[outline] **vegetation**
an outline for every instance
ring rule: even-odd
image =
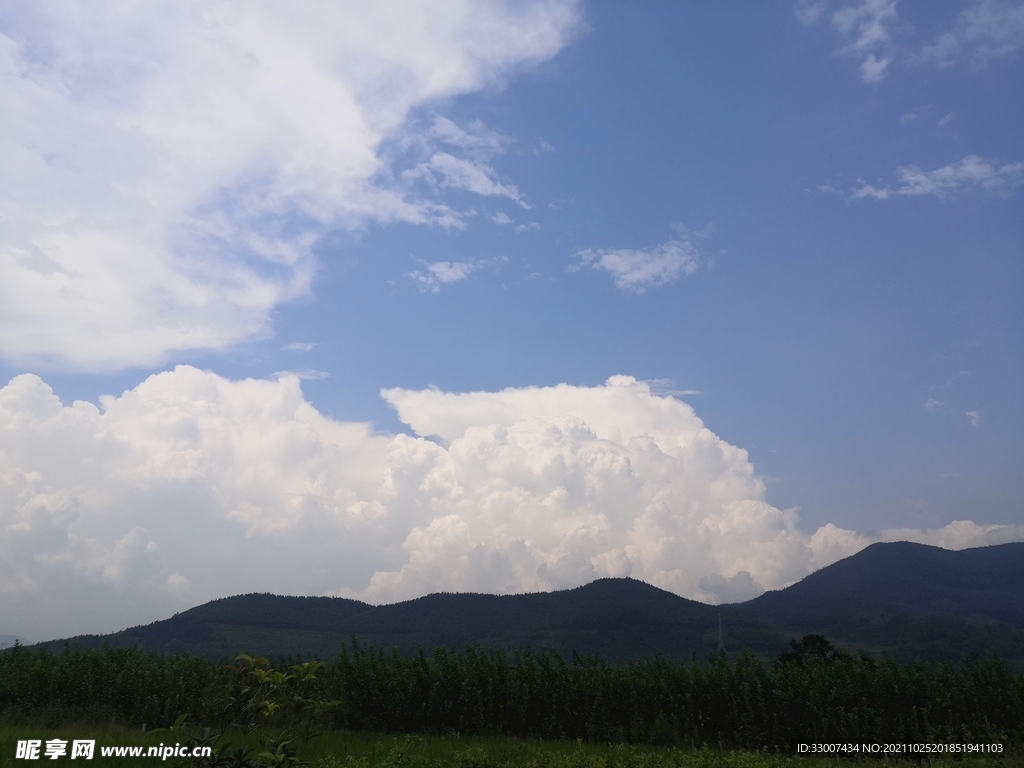
[[[566,658],[550,652],[509,654],[470,647],[460,654],[445,649],[406,655],[353,644],[331,662],[272,663],[243,655],[230,666],[191,656],[162,656],[133,649],[67,650],[61,654],[17,648],[0,656],[0,717],[8,724],[117,723],[134,727],[175,724],[178,734],[205,732],[219,747],[295,756],[300,746],[329,731],[453,735],[530,740],[579,740],[590,743],[742,749],[792,755],[798,743],[833,742],[999,742],[1009,752],[1019,753],[1024,735],[1024,679],[998,658],[972,658],[955,665],[945,660],[901,663],[838,651],[822,637],[810,635],[768,665],[748,653],[731,660],[716,654],[704,661],[674,662],[660,655],[641,661],[612,664],[595,655]]]

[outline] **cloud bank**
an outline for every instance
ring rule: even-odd
[[[451,151],[433,153],[417,171],[434,189],[415,191],[380,150],[387,143],[401,143],[412,130],[409,115],[433,102],[500,84],[521,68],[549,59],[563,47],[578,23],[573,0],[542,0],[513,4],[456,0],[422,3],[389,1],[361,4],[124,3],[111,6],[56,1],[21,6],[0,16],[0,174],[4,179],[0,205],[0,353],[12,360],[82,370],[105,370],[158,364],[175,351],[220,348],[267,333],[271,309],[307,290],[316,265],[311,250],[325,231],[395,221],[458,227],[461,216],[437,197],[446,188],[521,201],[514,185],[500,181],[480,157],[501,147],[502,138],[475,124],[464,130],[439,117],[419,141],[444,143]]]
[[[323,416],[304,399],[298,376],[236,381],[182,365],[117,396],[63,406],[38,376],[22,374],[0,390],[0,631],[40,639],[85,632],[109,631],[158,618],[215,597],[254,591],[300,594],[339,594],[382,603],[440,590],[514,592],[572,587],[602,576],[633,576],[691,598],[712,602],[735,601],[783,586],[876,540],[908,539],[955,548],[1024,539],[1024,528],[957,522],[935,531],[899,530],[866,536],[828,524],[810,536],[798,530],[796,513],[772,507],[745,451],[724,441],[706,427],[689,405],[624,375],[594,387],[565,385],[467,393],[390,389],[381,393],[415,434],[380,435],[369,424],[339,422]]]

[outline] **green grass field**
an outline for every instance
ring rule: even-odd
[[[298,747],[298,759],[311,768],[559,768],[826,768],[833,765],[848,768],[859,763],[888,767],[957,765],[963,768],[1017,768],[1024,765],[1024,760],[1013,756],[960,759],[935,759],[918,762],[852,758],[834,759],[720,750],[715,748],[685,749],[596,744],[579,742],[470,738],[455,736],[402,736],[334,731],[317,736]],[[101,726],[71,725],[58,728],[0,726],[0,768],[45,764],[52,765],[68,764],[95,767],[135,765],[191,765],[188,761],[172,758],[165,761],[154,757],[103,757],[100,752],[102,746],[153,746],[175,743],[175,735],[165,730],[147,733],[116,725]],[[94,760],[70,759],[66,756],[53,760],[30,761],[16,758],[16,742],[27,739],[97,740]],[[231,741],[238,746],[240,737]]]

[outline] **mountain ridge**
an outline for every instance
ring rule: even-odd
[[[340,597],[294,597],[255,593],[217,599],[156,622],[106,635],[83,636],[37,644],[57,651],[67,643],[84,647],[137,645],[148,650],[226,657],[245,651],[263,655],[330,656],[354,636],[359,643],[414,653],[419,647],[482,645],[513,650],[528,647],[629,659],[661,653],[678,659],[717,651],[719,615],[725,628],[727,651],[748,648],[764,656],[784,651],[791,638],[815,632],[850,650],[906,657],[928,655],[955,658],[963,654],[996,651],[1015,664],[1024,666],[1024,542],[956,551],[905,542],[875,544],[784,589],[768,592],[748,602],[716,606],[695,602],[637,580],[605,578],[568,590],[525,594],[436,593],[380,607]]]

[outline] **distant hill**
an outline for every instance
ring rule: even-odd
[[[136,645],[146,649],[224,657],[246,650],[264,655],[332,656],[355,635],[359,643],[409,652],[443,646],[460,649],[470,643],[512,650],[525,648],[557,650],[565,654],[598,652],[608,659],[640,658],[660,651],[673,658],[688,658],[695,651],[702,655],[717,649],[719,613],[724,616],[733,639],[741,632],[744,645],[766,652],[784,649],[789,638],[762,621],[732,615],[729,608],[719,608],[688,600],[634,579],[601,579],[579,588],[555,592],[514,595],[457,594],[441,593],[391,605],[375,606],[342,598],[277,596],[266,594],[250,594],[215,600],[165,620],[103,636],[79,636],[66,641],[87,649],[107,643],[115,648]],[[59,651],[65,640],[40,644]]]
[[[1017,666],[1024,665],[1024,544],[1010,544],[954,552],[910,543],[876,544],[789,587],[745,603],[716,607],[694,602],[633,579],[602,579],[572,590],[520,595],[436,594],[392,605],[376,606],[341,598],[297,597],[251,594],[216,600],[155,623],[104,636],[79,636],[68,641],[85,647],[134,645],[161,652],[187,652],[218,658],[246,651],[265,655],[332,656],[355,635],[359,642],[406,652],[443,646],[460,648],[470,643],[513,650],[527,647],[600,654],[607,659],[639,658],[659,651],[674,659],[716,651],[720,615],[727,652],[747,647],[760,654],[776,654],[786,648],[790,637],[820,633],[842,647],[898,656],[937,655],[953,658],[964,652],[988,653],[993,648]],[[58,651],[65,640],[41,644]]]
[[[815,573],[784,590],[766,593],[757,599],[730,607],[747,619],[759,619],[792,634],[819,633],[852,648],[887,652],[897,657],[930,655],[954,658],[967,651],[986,653],[993,648],[1006,658],[1024,662],[1024,542],[955,551],[906,542],[876,544]]]

